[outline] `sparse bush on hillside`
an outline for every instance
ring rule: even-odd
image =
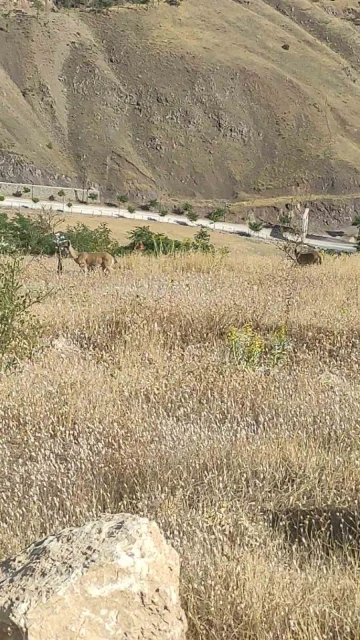
[[[133,205],[128,205],[127,209],[130,214],[135,213],[136,209],[137,208]]]
[[[1,194],[0,197],[0,201],[4,201],[5,200],[5,196]]]
[[[263,223],[259,221],[249,221],[248,224],[249,229],[252,231],[257,233],[260,232],[263,227]]]
[[[33,197],[32,200],[33,203],[39,203],[40,199],[37,197]]]
[[[148,204],[149,209],[158,209],[159,207],[159,203],[157,199],[151,199]]]
[[[25,194],[29,194],[31,191],[32,190],[28,187],[24,187],[23,189],[23,193]]]
[[[21,198],[23,194],[23,192],[19,190],[18,190],[12,194],[15,197]]]
[[[284,214],[280,214],[278,218],[280,225],[285,226],[289,226],[291,223],[291,215],[286,213]]]
[[[93,202],[95,202],[98,198],[98,194],[94,192],[93,192],[89,194],[88,193],[88,198]]]
[[[125,194],[121,194],[117,196],[118,201],[123,204],[127,203],[129,200],[128,196]]]
[[[55,195],[51,194],[49,197],[49,201],[54,202],[56,200]]]
[[[187,217],[189,221],[195,222],[198,220],[199,216],[196,212],[191,209],[192,210],[187,211],[186,213],[186,217]]]
[[[214,210],[207,215],[208,219],[212,221],[214,223],[218,222],[220,219],[224,218],[226,214],[226,210],[224,209],[219,209],[221,208]]]
[[[182,211],[186,213],[193,211],[193,205],[191,203],[187,202],[185,202],[182,206]]]

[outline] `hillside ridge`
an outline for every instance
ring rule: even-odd
[[[0,127],[1,131],[0,180],[29,181],[78,185],[79,181],[100,187],[109,197],[121,191],[139,198],[154,195],[201,199],[251,200],[266,197],[351,194],[360,191],[360,133],[358,126],[360,95],[360,37],[355,4],[347,0],[321,0],[316,3],[304,0],[184,0],[178,8],[161,3],[153,8],[123,6],[98,13],[81,10],[42,12],[37,16],[32,10],[3,12],[0,18]]]

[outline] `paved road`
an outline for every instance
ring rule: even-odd
[[[247,234],[254,237],[269,241],[278,241],[278,239],[271,236],[272,228],[264,228],[259,232],[251,232],[246,224],[219,222],[213,223],[207,219],[199,219],[195,222],[191,222],[184,216],[167,215],[163,217],[155,213],[138,210],[133,213],[129,213],[126,209],[105,206],[101,206],[74,204],[70,209],[65,206],[64,211],[62,203],[56,203],[49,201],[42,201],[38,203],[34,203],[31,199],[6,197],[3,201],[0,202],[0,207],[20,210],[25,209],[40,210],[44,209],[49,210],[58,211],[64,214],[71,213],[109,217],[124,218],[136,220],[160,222],[171,224],[178,224],[183,226],[196,227],[203,226],[220,232],[236,234]],[[323,237],[321,238],[307,238],[307,244],[322,249],[332,249],[336,251],[348,252],[351,253],[356,251],[354,244],[339,240]],[[290,234],[284,234],[288,240],[295,240],[295,237]]]

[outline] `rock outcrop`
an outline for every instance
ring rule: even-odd
[[[35,543],[17,555],[0,564],[0,640],[73,640],[77,639],[100,640],[115,638],[123,640],[185,640],[186,620],[179,601],[179,561],[177,553],[166,542],[155,523],[136,516],[121,514],[114,516],[104,516],[79,528],[66,529],[55,535]]]

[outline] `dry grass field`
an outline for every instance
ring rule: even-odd
[[[123,259],[114,275],[95,274],[85,277],[67,260],[63,277],[57,279],[54,259],[35,260],[26,266],[26,285],[52,285],[55,292],[34,310],[41,326],[38,349],[33,358],[0,378],[0,451],[2,466],[0,513],[0,557],[13,553],[33,540],[65,526],[81,523],[101,512],[136,512],[157,520],[182,557],[182,598],[189,622],[189,640],[356,640],[360,637],[359,536],[355,530],[360,491],[360,383],[359,257],[326,258],[322,267],[295,268],[280,255],[242,255],[234,252],[228,256],[134,257]],[[252,355],[280,327],[286,327],[288,346],[283,360],[277,366],[235,357],[228,335],[251,322],[257,337],[252,344]]]

